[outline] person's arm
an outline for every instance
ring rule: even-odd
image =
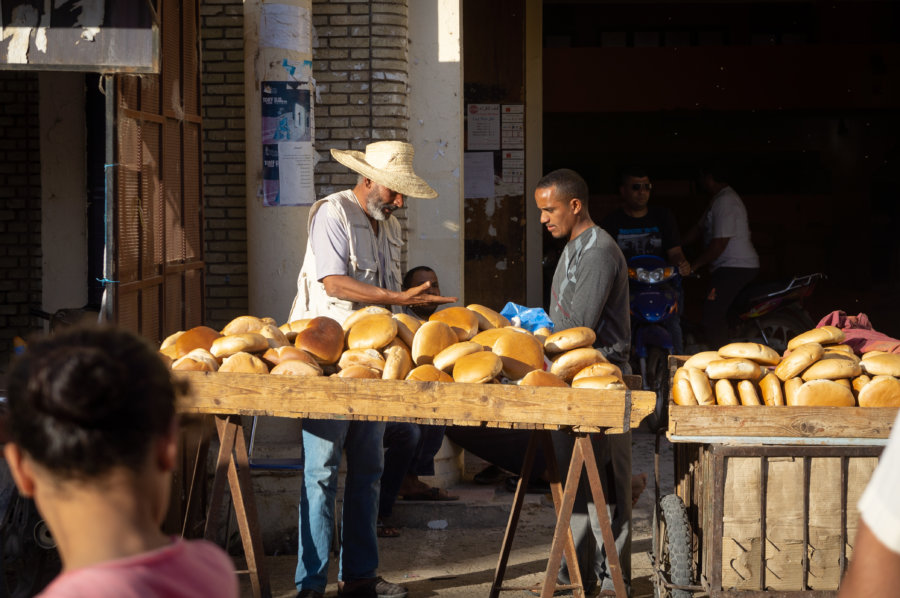
[[[432,282],[427,281],[421,285],[402,291],[393,291],[359,281],[349,276],[343,275],[330,275],[322,278],[322,282],[328,295],[334,298],[361,303],[384,305],[402,305],[406,306],[421,305],[437,305],[456,302],[458,298],[435,295],[428,292]]]
[[[666,254],[669,263],[677,267],[680,275],[687,276],[691,271],[691,265],[686,258],[681,247],[681,240],[673,211],[666,209],[661,210],[663,222],[663,246],[666,250]]]
[[[866,598],[878,596],[896,596],[900,588],[900,553],[893,552],[879,540],[861,518],[851,561],[846,574],[842,581],[838,598]]]
[[[674,246],[667,251],[667,255],[669,263],[677,267],[680,275],[685,276],[689,275],[692,270],[692,265],[689,263],[684,254],[681,246]]]
[[[599,320],[615,281],[617,264],[616,260],[610,259],[597,249],[587,250],[579,264],[577,277],[574,283],[574,300],[571,305],[567,305],[564,313],[560,312],[554,322],[556,331],[568,328],[583,326],[596,330]]]
[[[696,271],[712,262],[722,254],[731,238],[726,237],[720,238],[713,238],[703,252],[695,259],[691,265],[692,271]]]

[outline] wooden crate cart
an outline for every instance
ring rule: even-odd
[[[897,413],[897,408],[819,407],[676,406],[670,397],[667,435],[674,452],[675,495],[661,497],[657,488],[652,557],[656,574],[657,594],[684,598],[698,591],[713,597],[751,598],[756,596],[803,597],[835,596],[852,551],[858,518],[856,504],[874,469]],[[686,358],[674,355],[670,360],[670,377]],[[658,482],[661,432],[657,437],[655,474]]]
[[[509,427],[533,430],[502,546],[490,595],[494,598],[500,591],[529,589],[502,585],[525,493],[524,480],[528,480],[536,449],[542,445],[546,453],[557,522],[540,596],[550,598],[557,589],[572,589],[576,598],[584,598],[569,522],[582,469],[586,470],[595,503],[605,504],[589,433],[620,433],[635,427],[655,408],[655,393],[637,390],[597,390],[488,384],[433,383],[387,380],[366,380],[225,373],[179,372],[179,377],[188,380],[193,390],[177,404],[179,412],[215,416],[220,448],[203,534],[210,538],[216,530],[227,483],[235,509],[255,597],[271,595],[264,562],[241,416],[256,415],[321,419],[395,420],[432,424]],[[566,430],[575,435],[575,444],[565,485],[560,482],[549,434],[551,430]],[[598,509],[617,595],[626,596],[606,509]],[[572,586],[556,587],[557,571],[563,553],[574,566],[570,573]],[[184,511],[188,515],[195,511],[191,503],[204,481],[194,474]],[[208,443],[200,442],[194,461],[194,472],[205,460]],[[184,530],[194,523],[185,521]]]

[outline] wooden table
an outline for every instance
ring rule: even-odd
[[[492,598],[504,590],[522,590],[501,585],[524,498],[523,480],[528,479],[538,444],[542,444],[546,452],[557,522],[540,596],[550,598],[556,588],[556,576],[563,552],[566,556],[575,597],[584,598],[569,523],[582,468],[586,469],[594,503],[602,506],[605,502],[589,433],[619,433],[637,426],[655,407],[655,393],[637,390],[611,391],[489,384],[485,385],[381,380],[359,380],[336,378],[304,378],[228,373],[178,372],[178,376],[190,382],[193,391],[176,405],[180,413],[215,415],[220,445],[204,534],[208,538],[214,536],[227,480],[231,493],[255,597],[270,596],[269,579],[262,559],[263,553],[241,416],[252,415],[321,419],[350,419],[368,421],[407,421],[430,424],[502,427],[533,430],[519,484],[513,503],[491,591]],[[549,431],[567,429],[576,436],[565,487],[560,482]],[[606,508],[597,509],[617,595],[625,597],[625,589]],[[185,512],[190,513],[200,481],[195,474],[205,458],[203,442],[195,460],[194,474]]]

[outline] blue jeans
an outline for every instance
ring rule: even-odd
[[[378,564],[378,552],[376,532],[376,520],[380,483],[383,467],[383,454],[382,443],[385,424],[381,422],[371,422],[304,419],[302,423],[304,466],[304,477],[299,508],[298,562],[295,577],[297,590],[310,589],[324,593],[327,582],[327,573],[335,519],[335,502],[339,464],[344,449],[347,457],[347,471],[342,512],[341,539],[338,579],[348,581],[375,577]]]

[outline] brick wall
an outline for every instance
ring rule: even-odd
[[[313,68],[318,87],[314,103],[316,147],[322,159],[315,173],[317,198],[355,184],[356,175],[330,158],[329,149],[361,149],[372,140],[408,139],[408,63],[407,0],[313,0]],[[207,281],[207,324],[219,327],[248,310],[244,152],[243,5],[240,0],[201,0],[203,71],[204,169]],[[404,221],[406,212],[396,214]]]
[[[17,335],[24,337],[42,327],[42,321],[29,315],[29,308],[41,308],[41,206],[38,104],[38,82],[36,74],[12,71],[0,71],[0,376],[7,371],[12,352],[13,338]]]

